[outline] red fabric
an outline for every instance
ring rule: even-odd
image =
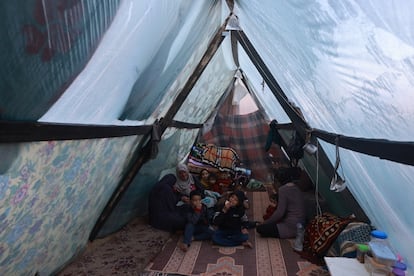
[[[265,220],[269,219],[276,209],[276,206],[272,205],[269,205],[266,209],[265,214],[263,216],[263,220]]]
[[[316,216],[313,220],[309,222],[305,229],[305,234],[303,246],[303,251],[298,253],[304,258],[316,264],[320,265],[324,263],[323,257],[328,250],[342,231],[348,224],[354,220],[354,218],[342,218],[326,212],[320,216]]]

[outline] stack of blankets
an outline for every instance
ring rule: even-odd
[[[208,165],[222,172],[227,172],[234,173],[237,166],[240,162],[240,159],[235,150],[231,148],[218,146],[211,144],[203,144],[199,143],[192,148],[190,155],[190,162],[193,161]]]

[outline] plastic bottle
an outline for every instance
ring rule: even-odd
[[[369,251],[369,246],[365,244],[357,244],[357,259],[360,263],[364,263],[365,256]]]
[[[301,223],[297,223],[296,226],[297,230],[296,237],[294,242],[293,249],[297,251],[302,251],[303,249],[304,234],[305,230],[302,224]]]

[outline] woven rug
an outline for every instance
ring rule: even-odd
[[[148,225],[147,219],[142,217],[134,220],[117,232],[105,238],[96,240],[88,245],[84,252],[77,257],[59,272],[56,276],[86,276],[129,275],[134,276],[141,275],[148,262],[159,252],[171,236],[170,233],[160,230],[155,229]]]
[[[254,229],[250,229],[250,240],[253,244],[254,248],[244,248],[243,246],[231,247],[223,247],[215,245],[207,241],[194,241],[187,252],[180,251],[178,245],[182,240],[182,235],[174,235],[165,245],[163,249],[148,265],[142,275],[201,275],[205,276],[210,275],[270,275],[299,275],[303,276],[308,275],[330,275],[326,270],[310,263],[303,259],[293,251],[292,246],[293,240],[283,240],[271,238],[263,238],[258,235]],[[267,191],[257,191],[253,192],[248,192],[248,197],[254,205],[247,212],[250,219],[257,221],[262,221],[262,217],[269,202],[269,197]]]

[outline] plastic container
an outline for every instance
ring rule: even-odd
[[[389,266],[376,262],[375,259],[367,254],[366,256],[365,254],[365,262],[364,264],[366,269],[370,275],[383,276],[387,276],[390,274],[391,270],[391,269]]]
[[[397,262],[397,258],[396,256],[392,251],[390,247],[386,242],[382,242],[382,241],[378,242],[377,240],[374,240],[369,242],[369,244],[370,250],[374,258],[377,262],[391,267],[392,266]]]
[[[395,268],[405,271],[407,268],[406,264],[404,263],[400,260],[401,261],[397,261],[393,266]]]
[[[368,245],[364,244],[357,244],[357,256],[356,254],[357,259],[360,263],[364,263],[365,256],[369,251],[370,250]]]
[[[393,268],[392,273],[394,274],[392,275],[399,276],[405,276],[405,271],[401,269],[397,268]]]
[[[373,257],[377,262],[391,267],[392,266],[398,261],[397,257],[393,252],[387,240],[387,235],[385,232],[378,230],[373,230],[371,233],[371,240],[368,244]]]
[[[406,264],[401,261],[401,257],[399,256],[397,256],[398,261],[393,265],[392,274],[396,276],[405,276],[405,271],[407,268]]]
[[[251,170],[246,168],[238,167],[236,167],[235,170],[236,171],[240,172],[246,175],[247,176],[251,176]]]

